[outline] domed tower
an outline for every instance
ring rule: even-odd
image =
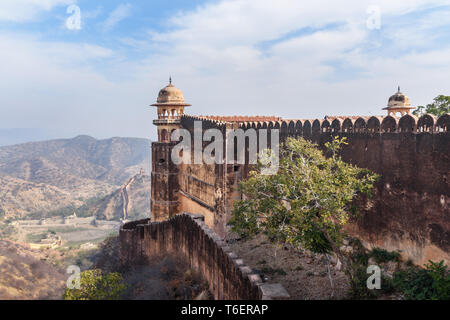
[[[388,116],[390,115],[394,115],[395,116],[397,112],[401,114],[401,116],[405,115],[406,114],[410,114],[411,110],[416,108],[412,107],[411,106],[409,98],[401,92],[400,91],[400,87],[398,87],[398,92],[391,96],[388,101],[388,105],[385,109],[384,107],[383,110],[387,110]]]
[[[170,139],[173,130],[180,128],[180,120],[182,115],[184,115],[184,107],[191,106],[185,102],[182,92],[173,85],[170,78],[169,84],[164,88],[160,90],[156,103],[151,105],[157,107],[158,119],[153,121],[158,130],[158,141],[152,143],[152,163],[151,186],[151,221],[158,222],[164,221],[179,213],[179,207],[178,194],[179,188],[178,173],[179,169],[171,160],[172,149],[178,143]]]
[[[172,84],[172,80],[171,77],[167,86],[160,90],[156,103],[151,105],[157,107],[158,118],[152,122],[158,127],[158,142],[170,142],[170,136],[173,130],[179,128],[181,115],[184,115],[184,108],[192,105],[185,103],[183,93]]]

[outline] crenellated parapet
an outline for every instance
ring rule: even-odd
[[[282,136],[303,136],[307,137],[316,134],[329,132],[334,133],[403,133],[407,132],[412,133],[423,133],[421,132],[436,133],[449,132],[450,124],[450,114],[445,114],[438,118],[430,114],[425,114],[419,118],[411,114],[407,114],[401,117],[391,116],[328,116],[323,119],[283,119],[271,116],[266,117],[262,116],[254,116],[256,117],[244,116],[240,117],[236,116],[227,117],[217,116],[200,116],[184,115],[183,118],[200,121],[215,126],[226,126],[226,124],[237,124],[240,129],[279,129]]]
[[[265,300],[288,299],[289,295],[284,287],[280,284],[263,282],[259,274],[246,265],[243,260],[232,251],[229,245],[225,242],[209,227],[205,224],[203,216],[187,213],[182,213],[162,222],[152,222],[148,219],[128,223],[123,225],[120,230],[119,263],[124,266],[147,265],[165,255],[173,255],[184,257],[191,268],[197,271],[208,284],[211,293],[216,300]]]

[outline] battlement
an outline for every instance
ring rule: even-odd
[[[304,135],[304,130],[308,133],[328,132],[339,133],[385,133],[406,132],[419,133],[424,132],[433,133],[450,132],[450,114],[447,113],[438,118],[430,114],[425,114],[419,118],[413,115],[408,114],[401,117],[389,116],[328,116],[323,119],[286,119],[270,116],[257,116],[253,117],[245,116],[240,117],[238,116],[225,117],[221,116],[200,116],[184,115],[182,118],[194,121],[199,121],[206,122],[220,126],[229,123],[238,123],[240,128],[245,129],[280,129],[282,134],[284,133],[290,136],[299,136]]]
[[[204,222],[203,216],[188,213],[184,213],[175,216],[166,221],[160,222],[152,222],[148,219],[131,222],[123,225],[120,231],[120,245],[119,262],[124,265],[146,264],[162,255],[173,254],[184,256],[191,267],[201,274],[204,280],[208,282],[210,290],[215,299],[224,300],[242,299],[249,300],[286,299],[290,296],[280,284],[268,284],[263,282],[260,276],[256,273],[237,256],[226,243],[219,238]]]
[[[204,116],[200,115],[202,116],[192,116],[199,119],[200,120],[209,120],[219,122],[233,123],[237,122],[241,123],[242,122],[263,121],[279,121],[283,119],[281,117],[271,116],[217,116],[211,116],[213,115]]]

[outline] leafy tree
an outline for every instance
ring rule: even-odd
[[[110,273],[103,275],[101,269],[83,271],[80,276],[80,289],[66,289],[63,298],[66,300],[115,300],[120,299],[121,295],[125,290],[126,287],[122,277],[119,273]]]
[[[426,113],[431,114],[432,114],[438,117],[446,113],[450,113],[450,96],[440,95],[435,98],[434,97],[433,103],[427,105],[426,107],[422,106],[418,106],[413,112],[413,114],[419,117]]]
[[[342,145],[347,143],[345,138],[336,137],[330,142],[325,144],[328,157],[314,144],[303,139],[288,138],[280,150],[279,172],[275,175],[265,175],[260,173],[263,165],[259,164],[246,181],[241,182],[240,190],[245,196],[244,200],[236,201],[230,223],[234,231],[246,236],[251,236],[261,232],[265,233],[272,241],[300,246],[313,252],[322,254],[335,253],[340,259],[351,280],[354,275],[351,266],[351,257],[345,255],[340,249],[344,235],[343,228],[351,218],[357,216],[357,211],[352,203],[356,196],[361,193],[369,195],[378,176],[366,169],[362,169],[344,162],[338,154]]]

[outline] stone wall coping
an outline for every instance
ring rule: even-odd
[[[232,117],[183,115],[182,119],[205,122],[219,126],[236,123],[241,129],[260,128],[280,128],[281,132],[292,133],[300,133],[305,125],[317,132],[328,132],[343,133],[348,132],[364,134],[369,133],[388,133],[386,132],[403,133],[407,132],[416,133],[437,133],[450,132],[450,113],[446,113],[438,118],[430,114],[425,114],[418,118],[411,114],[407,114],[401,117],[391,116],[327,116],[322,119],[286,119],[267,117]]]
[[[263,284],[261,277],[258,274],[254,273],[250,266],[244,264],[244,260],[240,258],[234,253],[229,245],[224,241],[212,230],[204,223],[204,216],[202,215],[187,213],[182,213],[173,217],[166,221],[160,222],[152,222],[148,219],[130,222],[123,224],[120,229],[120,233],[139,232],[138,230],[146,227],[166,224],[177,219],[184,216],[189,218],[200,227],[207,237],[213,241],[215,245],[222,253],[230,258],[232,264],[237,272],[237,274],[249,280],[253,288],[257,286],[260,299],[286,299],[290,296],[281,284]],[[127,248],[121,248],[121,251],[127,252]]]

